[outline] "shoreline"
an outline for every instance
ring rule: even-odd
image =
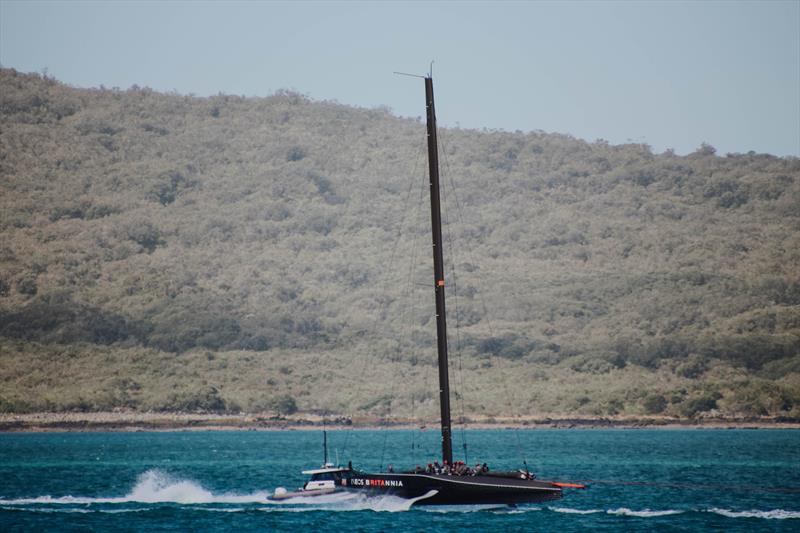
[[[0,413],[0,432],[130,432],[153,431],[260,431],[321,429],[334,430],[352,429],[367,430],[384,429],[420,429],[438,432],[438,423],[428,421],[422,425],[416,421],[400,419],[384,422],[377,418],[366,417],[353,419],[342,417],[328,417],[312,414],[281,415],[273,413],[226,414],[206,413],[131,412],[94,412],[90,413],[28,413],[24,414]],[[800,419],[780,417],[747,417],[735,418],[709,417],[690,419],[663,417],[581,417],[552,415],[526,418],[487,418],[467,421],[453,426],[469,429],[800,429]]]

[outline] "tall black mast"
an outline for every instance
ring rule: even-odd
[[[442,445],[442,457],[448,464],[452,464],[452,449],[450,403],[446,325],[444,272],[440,199],[438,153],[435,112],[432,77],[425,77],[427,120],[428,152],[429,167],[434,269],[438,359]]]

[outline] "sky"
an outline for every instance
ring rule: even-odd
[[[393,71],[426,74],[432,60],[439,126],[557,132],[592,141],[648,143],[656,153],[669,149],[685,155],[707,142],[720,154],[752,151],[800,157],[800,0],[709,1],[419,2],[138,1],[0,0],[0,65],[24,72],[43,72],[75,87],[129,87],[133,85],[202,96],[221,93],[263,97],[281,89],[293,89],[317,100],[329,100],[366,108],[387,106],[398,116],[424,116],[424,93],[421,80],[393,75]]]

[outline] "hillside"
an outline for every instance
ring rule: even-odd
[[[114,410],[305,411],[433,418],[436,412],[435,359],[423,122],[393,116],[387,109],[354,108],[285,91],[262,99],[221,94],[208,98],[154,92],[149,89],[77,89],[45,77],[1,69],[0,78],[0,412]],[[800,160],[755,153],[718,155],[709,144],[686,156],[655,154],[644,144],[611,145],[554,134],[446,129],[440,131],[447,220],[450,319],[457,410],[470,415],[551,415],[800,416]]]

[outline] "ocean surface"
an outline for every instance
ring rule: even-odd
[[[518,468],[524,459],[539,478],[566,481],[591,480],[587,490],[566,490],[564,499],[539,505],[453,508],[414,507],[397,497],[368,498],[360,495],[337,494],[288,503],[273,503],[266,500],[276,487],[297,488],[305,481],[301,469],[318,467],[322,461],[322,431],[141,432],[131,433],[0,433],[0,531],[185,531],[189,530],[282,531],[481,531],[492,530],[515,531],[643,530],[800,531],[800,430],[552,430],[472,430],[454,433],[454,448],[463,460],[462,436],[466,438],[469,463],[486,461],[494,470]],[[392,462],[396,469],[411,468],[437,458],[440,435],[434,430],[337,430],[328,432],[331,459],[369,471]]]

